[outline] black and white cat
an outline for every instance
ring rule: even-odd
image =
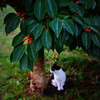
[[[66,74],[64,70],[59,66],[55,64],[51,67],[50,72],[52,73],[51,84],[56,87],[57,87],[58,92],[59,91],[64,89],[63,86],[65,85],[66,79]]]

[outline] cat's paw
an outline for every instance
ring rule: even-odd
[[[65,89],[64,88],[59,88],[56,90],[60,91]]]
[[[56,84],[55,80],[52,80],[51,84],[56,87],[57,87],[57,82]]]
[[[52,82],[51,84],[56,87],[58,86],[56,84]]]
[[[64,90],[64,88],[61,88],[61,90]]]

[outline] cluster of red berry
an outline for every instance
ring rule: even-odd
[[[91,29],[90,28],[86,28],[85,32],[86,31],[87,32],[91,32]]]
[[[27,46],[29,43],[32,43],[32,38],[28,35],[26,35],[24,39],[21,41],[25,43],[23,44]]]
[[[70,1],[76,4],[77,6],[81,3],[78,2]]]
[[[81,3],[78,2],[70,1],[76,4],[77,6]],[[78,14],[78,12],[74,12],[77,14]]]
[[[15,15],[20,15],[21,16],[20,20],[26,19],[25,18],[26,13],[22,12],[24,13],[18,13]]]

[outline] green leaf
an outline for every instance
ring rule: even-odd
[[[90,0],[80,0],[77,2],[82,3],[88,5],[90,4]]]
[[[34,47],[36,52],[38,52],[42,47],[42,43],[40,38],[38,38],[34,43]]]
[[[60,4],[58,5],[61,7],[69,6],[70,2],[70,0],[59,0]]]
[[[91,25],[91,20],[88,18],[84,18],[85,23],[89,25]]]
[[[13,59],[13,50],[10,55],[10,61],[11,63],[14,62]]]
[[[28,28],[27,30],[26,20],[22,20],[20,26],[21,32],[25,33],[26,36],[27,32]]]
[[[20,68],[22,72],[26,72],[25,71],[28,65],[28,58],[26,54],[24,52],[24,54],[20,60]]]
[[[91,42],[91,38],[90,33],[86,32],[83,32],[82,35],[82,40],[83,44],[87,50],[89,47]]]
[[[76,10],[80,16],[83,16],[84,14],[84,10],[81,6],[77,6],[76,9]]]
[[[34,6],[34,13],[37,19],[40,20],[44,17],[46,10],[45,9],[45,5],[44,0],[40,0],[36,1],[36,2]]]
[[[31,61],[28,57],[28,64],[27,68],[31,71],[33,71],[33,67],[34,67],[33,61]]]
[[[96,6],[96,2],[93,0],[91,0],[91,3],[90,0],[80,0],[77,2],[84,4],[85,4],[92,8],[93,10]]]
[[[45,5],[47,13],[54,19],[56,17],[57,13],[57,6],[55,2],[56,1],[50,0],[45,0]]]
[[[100,49],[100,36],[99,38],[96,34],[92,34],[92,39],[95,45],[96,44]]]
[[[14,17],[11,21],[12,27],[11,28],[13,32],[18,26],[20,21],[20,16],[18,16]]]
[[[75,22],[74,21],[75,30],[74,34],[76,38],[77,37],[80,35],[81,31],[81,27]]]
[[[62,21],[58,18],[56,19],[54,19],[51,23],[51,27],[55,34],[57,38],[58,38],[62,29]]]
[[[73,41],[73,38],[70,34],[69,38],[66,39],[65,44],[66,46],[70,46],[71,45]]]
[[[69,7],[72,12],[76,12],[76,7],[77,7],[75,3],[71,2]]]
[[[32,32],[36,27],[37,25],[38,27],[39,23],[35,22],[31,24],[30,24],[28,29],[28,33],[32,33]]]
[[[63,25],[64,23],[64,28],[70,33],[73,35],[75,31],[74,24],[72,20],[64,20]]]
[[[19,61],[22,57],[25,51],[25,46],[23,45],[22,45],[18,46],[18,47],[14,49],[13,54],[13,61],[15,62]]]
[[[35,40],[40,37],[40,36],[42,33],[44,26],[45,25],[40,24],[38,25],[37,25],[33,31],[33,33]]]
[[[12,46],[14,47],[21,43],[24,37],[25,36],[21,33],[19,33],[19,34],[15,36],[12,42]]]
[[[84,19],[80,16],[79,15],[75,15],[71,17],[75,20],[75,21],[81,25],[85,24],[85,23]]]
[[[30,59],[34,62],[36,62],[37,58],[38,60],[38,55],[35,50],[34,47],[33,43],[32,43],[28,45],[27,49],[27,53]]]
[[[97,26],[99,26],[100,28],[100,16],[94,16],[91,21],[91,24]]]
[[[11,31],[12,33],[12,26],[11,22],[8,22],[5,27],[5,30],[7,36]]]
[[[4,24],[6,24],[12,20],[16,15],[15,13],[10,13],[6,15],[4,19]]]
[[[100,35],[100,28],[98,26],[92,25],[87,27],[89,27],[89,28],[95,32]]]
[[[63,50],[63,46],[61,47],[58,45],[56,45],[56,51],[60,54]]]
[[[45,48],[49,50],[51,48],[52,44],[52,39],[50,34],[48,30],[46,30],[42,35],[42,43]]]
[[[57,6],[58,8],[59,6],[59,0],[54,0]]]
[[[20,16],[16,16],[6,24],[5,29],[7,35],[11,32],[15,30],[19,24],[20,20]]]
[[[61,48],[63,46],[65,38],[65,35],[62,31],[60,35],[57,39],[56,37],[56,41],[57,43]]]
[[[37,21],[32,17],[31,17],[26,20],[26,24],[29,25]]]
[[[31,8],[33,0],[25,0],[25,7],[27,11],[29,11],[33,8]]]

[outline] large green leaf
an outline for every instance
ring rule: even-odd
[[[14,47],[21,43],[25,35],[21,33],[19,33],[19,34],[15,36],[12,42],[12,46],[14,46]]]
[[[89,27],[89,28],[95,32],[100,35],[100,28],[98,26],[92,25],[87,27]]]
[[[5,31],[7,35],[11,32],[15,30],[19,24],[20,20],[20,16],[18,15],[17,17],[15,14],[12,13],[8,14],[5,18],[5,20],[4,20],[6,24],[5,29]],[[12,14],[12,18],[11,16]],[[7,19],[8,17],[8,21]],[[10,17],[11,17],[11,18],[10,19]]]
[[[42,33],[44,26],[45,25],[40,24],[38,25],[37,25],[33,31],[33,33],[35,40],[40,37],[40,36]]]
[[[84,19],[80,16],[79,15],[75,15],[71,17],[75,20],[75,21],[81,25],[85,24],[85,23]]]
[[[99,26],[100,28],[100,16],[94,16],[91,21],[91,24],[97,26]]]
[[[58,38],[62,29],[62,21],[58,18],[56,19],[54,19],[51,23],[51,27],[55,34],[57,38]]]
[[[36,62],[37,58],[38,60],[38,55],[34,48],[34,47],[33,43],[32,43],[28,45],[27,49],[27,53],[30,59],[34,62]]]
[[[30,24],[28,29],[28,33],[32,33],[32,32],[36,27],[37,25],[38,27],[39,23],[35,22],[31,24]]]
[[[84,10],[81,6],[77,6],[76,9],[76,10],[80,16],[83,16],[84,14]]]
[[[60,54],[63,50],[63,45],[61,48],[57,43],[56,47],[56,51]]]
[[[57,13],[57,6],[55,2],[56,1],[50,0],[45,0],[45,5],[47,13],[54,19],[56,17]]]
[[[82,41],[85,48],[88,49],[90,45],[91,42],[91,38],[90,33],[86,32],[83,32],[82,35]]]
[[[58,8],[59,6],[59,0],[54,0],[57,6]]]
[[[28,57],[28,64],[27,68],[31,71],[33,71],[33,67],[34,67],[33,61],[31,61]]]
[[[91,0],[91,3],[90,0],[80,0],[77,2],[85,4],[92,8],[93,10],[95,8],[96,4],[95,0]]]
[[[24,52],[24,54],[20,60],[20,68],[22,72],[25,72],[28,65],[28,58],[26,54]]]
[[[48,30],[46,30],[42,35],[42,43],[45,48],[49,50],[51,48],[52,44],[52,39],[50,34]]]
[[[74,21],[75,30],[74,34],[76,38],[77,37],[80,35],[81,31],[81,27],[75,22]]]
[[[38,52],[42,47],[42,43],[40,38],[38,38],[34,43],[34,47],[36,52]]]
[[[22,20],[20,26],[21,32],[23,32],[26,36],[27,34],[27,32],[28,28],[26,22],[26,20]]]
[[[77,7],[75,3],[71,2],[69,7],[72,12],[76,12],[76,9]]]
[[[25,46],[23,45],[22,45],[18,46],[18,47],[14,49],[13,54],[13,61],[15,62],[19,61],[22,57],[25,51]]]
[[[18,16],[14,17],[11,21],[12,27],[11,28],[13,32],[18,26],[20,21],[20,16]]]
[[[80,0],[77,2],[82,3],[88,5],[90,4],[90,0]],[[92,1],[93,1],[94,0],[92,0]]]
[[[10,13],[6,15],[4,19],[4,24],[6,24],[12,20],[16,15],[15,13]]]
[[[69,6],[70,2],[70,0],[59,0],[59,2],[60,4],[58,5],[62,7]]]
[[[67,31],[73,35],[75,31],[74,24],[72,20],[64,20],[63,24],[64,22],[64,27]]]
[[[25,7],[27,11],[29,11],[33,8],[31,7],[32,5],[33,0],[25,0]]]
[[[96,34],[92,34],[92,39],[95,45],[96,44],[100,49],[100,36],[99,38]]]
[[[5,30],[7,36],[11,31],[12,33],[12,24],[13,23],[9,22],[5,25]]]
[[[56,37],[56,41],[57,43],[61,48],[63,46],[65,39],[65,35],[62,31],[60,35],[57,39]]]
[[[36,2],[34,6],[34,13],[37,19],[40,20],[44,17],[46,10],[45,9],[45,5],[44,0],[40,0],[36,1]]]
[[[26,20],[26,24],[29,25],[37,21],[32,17],[34,16],[31,17]]]

